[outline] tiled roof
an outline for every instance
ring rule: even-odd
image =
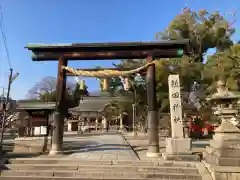
[[[127,99],[120,97],[86,97],[88,98],[84,98],[77,107],[71,108],[67,111],[72,112],[98,112],[103,110],[105,106],[113,101],[129,101],[129,99]]]
[[[25,100],[27,101],[17,101],[17,110],[53,110],[55,107],[55,102],[43,102],[31,101]]]

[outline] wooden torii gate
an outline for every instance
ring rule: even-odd
[[[83,43],[61,44],[29,44],[25,47],[33,52],[32,61],[58,61],[57,92],[57,97],[55,117],[53,121],[53,125],[52,146],[49,154],[53,155],[61,153],[62,149],[64,126],[64,118],[67,112],[65,95],[66,91],[66,81],[67,73],[66,69],[62,68],[63,66],[67,66],[69,60],[101,60],[124,59],[147,59],[147,63],[151,63],[156,58],[166,58],[181,57],[186,52],[189,41],[187,40],[183,40],[179,41],[171,41],[149,42],[134,42],[112,43]],[[155,65],[153,63],[147,67],[146,81],[147,81],[148,112],[148,141],[149,139],[147,157],[155,157],[159,155],[159,144],[158,129],[157,110],[156,93],[155,70]]]

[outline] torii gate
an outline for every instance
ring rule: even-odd
[[[166,58],[181,57],[187,50],[188,40],[182,40],[180,41],[171,41],[149,42],[133,42],[111,43],[83,43],[61,44],[29,44],[25,47],[33,52],[32,61],[58,61],[57,92],[57,97],[55,116],[53,125],[54,124],[52,140],[52,146],[49,154],[54,155],[62,152],[62,148],[64,125],[64,119],[67,109],[65,106],[66,79],[67,75],[67,70],[63,68],[67,66],[69,60],[101,60],[124,59],[147,59],[147,63],[151,64],[147,68],[147,73],[146,77],[147,83],[148,111],[148,141],[149,139],[147,157],[155,157],[159,155],[159,144],[158,129],[157,110],[156,93],[155,70],[155,64],[150,63],[156,58]]]

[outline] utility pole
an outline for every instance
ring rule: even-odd
[[[7,112],[11,106],[9,104],[10,93],[11,89],[11,85],[13,81],[14,80],[16,79],[19,74],[20,73],[16,73],[13,77],[13,70],[11,67],[10,72],[8,82],[7,94],[5,102],[3,102],[3,110],[2,108],[3,114],[2,123],[1,130],[0,145],[1,156],[2,154],[3,156],[2,152],[3,154],[3,147],[2,149],[3,145],[2,147],[3,143],[3,137],[4,133],[5,123]]]
[[[2,97],[6,96],[5,95],[5,91],[7,88],[6,89],[3,85],[2,87],[0,87],[2,90],[1,98]]]
[[[4,95],[5,91],[4,93],[5,88],[3,86],[2,88],[2,97],[4,97]]]

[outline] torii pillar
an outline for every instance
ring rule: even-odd
[[[149,144],[148,145],[147,157],[158,157],[159,155],[159,140],[158,127],[157,108],[156,88],[156,84],[155,71],[156,71],[155,64],[151,64],[147,69],[146,81],[147,83],[147,92],[148,112],[148,117],[147,115],[148,122],[148,140]],[[147,63],[151,63],[153,61],[153,57],[152,56],[148,56],[147,59]]]
[[[66,78],[67,78],[66,74],[66,70],[63,69],[62,66],[67,66],[67,63],[68,61],[62,57],[60,57],[58,61],[58,68],[57,85],[56,90],[57,88],[57,98],[55,110],[55,114],[53,119],[53,123],[52,142],[51,149],[49,153],[49,155],[56,155],[61,153],[62,151],[63,138],[64,130],[64,121],[66,114],[67,109],[66,104]]]

